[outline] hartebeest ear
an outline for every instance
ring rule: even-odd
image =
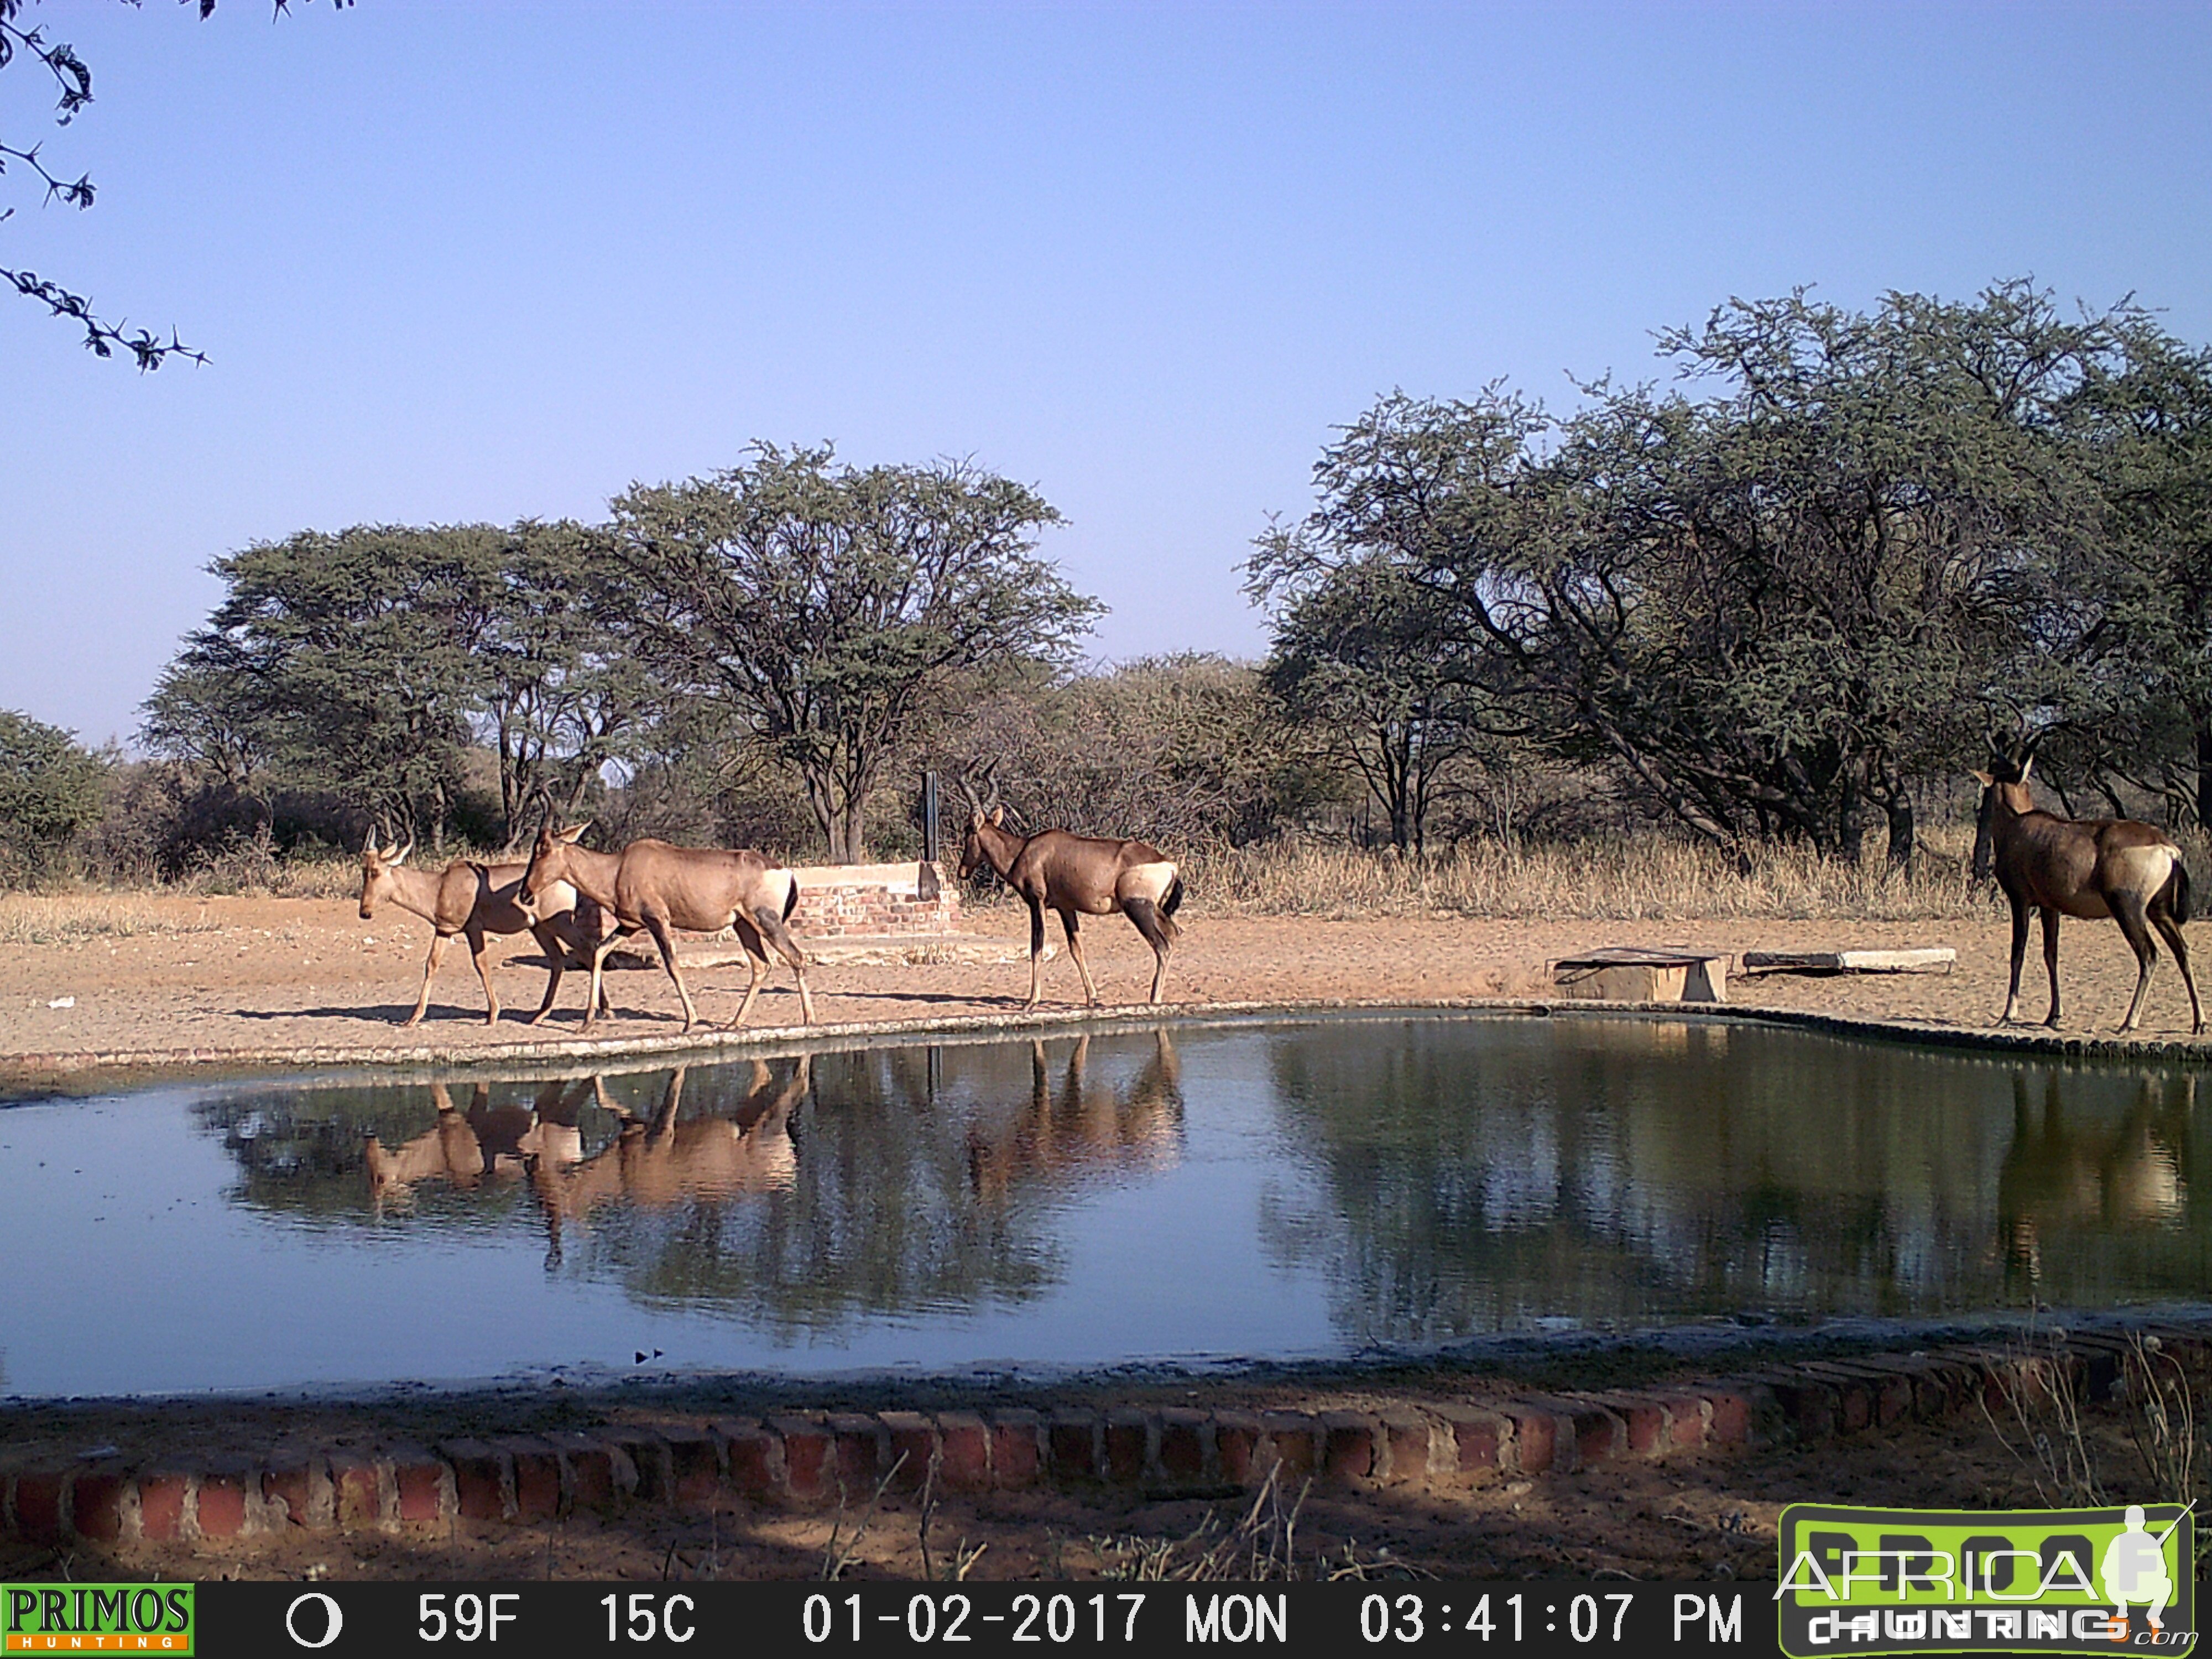
[[[1001,805],[993,807],[988,816],[988,821],[994,826],[1002,825],[1005,816],[1005,808]]]
[[[2024,784],[2027,781],[2034,762],[2034,755],[2031,750],[2022,761],[2020,767],[2018,781]]]
[[[557,839],[565,843],[573,844],[577,843],[590,827],[591,822],[587,821],[560,831]]]
[[[1995,780],[1991,775],[1979,770],[1970,770],[1970,775],[1973,777],[1981,787],[1986,789],[1994,786]]]
[[[404,861],[411,848],[404,848],[396,845],[383,849],[378,854],[380,861],[389,866],[397,866]]]

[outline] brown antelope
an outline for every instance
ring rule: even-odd
[[[565,969],[582,965],[605,929],[599,907],[565,884],[547,890],[530,910],[518,902],[518,891],[527,866],[517,863],[484,865],[458,859],[436,873],[405,866],[410,847],[379,847],[373,833],[362,854],[363,877],[359,910],[362,921],[373,920],[376,903],[388,901],[432,922],[434,930],[417,1004],[403,1025],[411,1028],[423,1018],[434,977],[453,936],[465,937],[488,1000],[487,1024],[497,1024],[501,1010],[485,956],[485,937],[531,932],[538,942],[550,971],[544,1000],[530,1024],[543,1023],[552,1009]]]
[[[587,1004],[584,1029],[590,1030],[600,994],[605,956],[619,940],[641,930],[651,933],[682,1002],[687,1033],[697,1022],[696,1009],[677,961],[671,930],[713,933],[734,926],[746,952],[752,979],[732,1027],[743,1025],[767,976],[770,945],[792,967],[797,977],[804,1021],[813,1024],[815,1012],[805,975],[807,958],[785,925],[799,900],[794,872],[752,851],[684,848],[653,839],[633,842],[618,854],[593,852],[577,844],[587,824],[556,832],[550,822],[541,829],[517,897],[527,908],[566,884],[592,899],[613,917],[614,929],[598,943],[592,959],[592,998]]]
[[[1044,945],[1043,911],[1048,908],[1060,915],[1072,957],[1080,974],[1089,1006],[1100,1000],[1081,947],[1078,915],[1125,913],[1153,950],[1157,962],[1148,1000],[1161,1001],[1170,948],[1181,932],[1173,917],[1185,894],[1177,866],[1146,842],[1081,837],[1056,828],[1024,838],[1004,828],[1004,807],[986,810],[970,790],[971,813],[957,872],[966,880],[986,863],[1027,902],[1030,915],[1030,990],[1024,1008],[1034,1009],[1041,999],[1041,963]]]
[[[1996,876],[2012,908],[2009,995],[1998,1024],[2011,1024],[2017,1014],[2030,908],[2039,909],[2050,998],[2047,1027],[2059,1024],[2058,938],[2060,916],[2115,920],[2135,953],[2140,968],[2137,984],[2119,1032],[2132,1032],[2139,1023],[2157,956],[2153,928],[2171,945],[2190,996],[2194,1033],[2202,1034],[2205,1024],[2181,928],[2190,917],[2190,883],[2180,850],[2163,831],[2148,823],[2122,819],[2072,820],[2035,808],[2028,785],[2033,753],[2016,764],[1999,763],[2009,778],[1977,771],[1992,843]]]

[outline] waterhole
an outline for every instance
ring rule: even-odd
[[[913,1042],[682,1068],[399,1081],[314,1079],[179,1086],[0,1109],[0,1394],[52,1397],[742,1370],[791,1375],[1332,1358],[1516,1332],[1632,1330],[1719,1316],[1919,1316],[2195,1298],[2212,1279],[2191,1071],[1986,1058],[1712,1019],[1413,1016],[1181,1025],[1030,1041]]]

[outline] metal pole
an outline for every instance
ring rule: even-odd
[[[922,830],[924,861],[934,864],[939,861],[940,854],[939,798],[939,775],[934,770],[926,770],[922,775]]]

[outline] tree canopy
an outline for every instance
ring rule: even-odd
[[[1030,488],[960,462],[860,467],[836,465],[832,449],[757,444],[742,465],[681,483],[634,488],[612,502],[614,544],[641,599],[640,634],[657,674],[685,697],[712,700],[797,773],[835,861],[865,861],[866,809],[890,759],[937,696],[976,670],[1063,665],[1103,607],[1074,591],[1036,550],[1037,535],[1060,515]]]

